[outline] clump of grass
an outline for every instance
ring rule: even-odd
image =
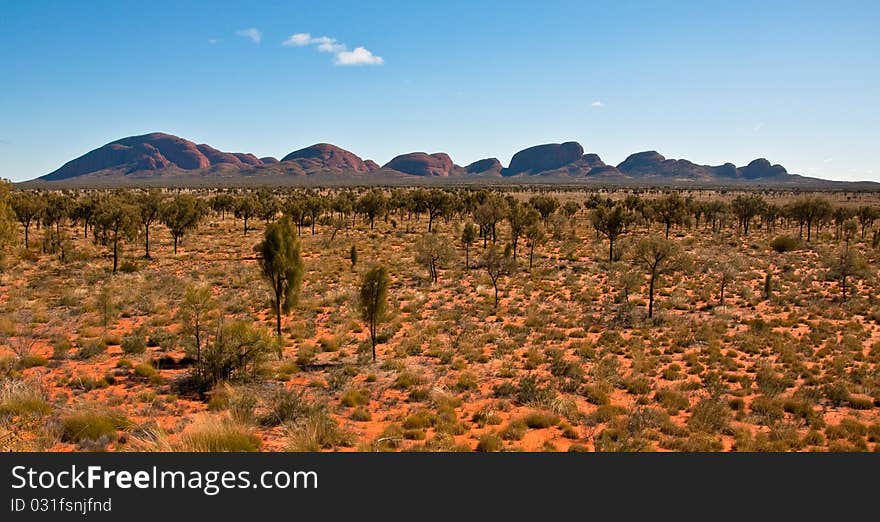
[[[259,417],[260,424],[266,426],[277,426],[296,419],[307,410],[307,406],[304,402],[301,394],[296,393],[292,390],[282,388],[274,392],[269,399],[270,406],[267,412]]]
[[[531,429],[544,429],[558,424],[560,420],[560,417],[550,412],[542,411],[534,411],[527,414],[523,419],[527,427]]]
[[[142,332],[136,331],[124,337],[121,342],[121,346],[122,352],[128,355],[136,355],[144,353],[146,349],[146,339]]]
[[[61,437],[62,442],[79,443],[86,441],[96,441],[103,438],[114,438],[118,431],[129,429],[132,425],[124,415],[110,411],[103,411],[95,407],[91,407],[63,415],[60,419]]]
[[[243,425],[230,419],[223,419],[215,417],[202,417],[186,429],[174,446],[176,451],[207,452],[248,452],[257,451],[261,445],[261,439]]]
[[[726,405],[720,400],[709,398],[704,398],[695,404],[691,417],[688,418],[687,424],[690,429],[695,431],[709,433],[717,433],[727,428],[729,424],[730,411]]]
[[[501,450],[503,446],[503,441],[496,433],[487,433],[480,436],[478,443],[476,447],[476,451],[481,452],[496,452]]]
[[[40,385],[36,382],[10,379],[5,379],[0,386],[0,417],[41,416],[50,412],[51,408],[46,399],[46,394]]]
[[[331,418],[324,408],[317,408],[308,415],[290,427],[288,434],[288,441],[287,450],[297,452],[315,452],[342,446],[351,446],[353,442],[353,435],[341,428],[335,420]]]
[[[350,389],[343,393],[340,401],[343,406],[348,407],[352,407],[365,405],[369,403],[370,393],[368,389],[363,388],[361,389]]]
[[[107,345],[103,339],[94,340],[87,341],[77,350],[76,358],[80,360],[86,360],[97,356],[107,351]]]

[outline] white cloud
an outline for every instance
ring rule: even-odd
[[[831,163],[833,160],[833,158],[829,157],[830,158],[825,158],[823,161],[823,163]]]
[[[604,105],[602,101],[596,100],[597,101],[593,101],[591,104],[592,107],[603,107]]]
[[[262,32],[255,28],[249,28],[236,31],[237,35],[248,39],[257,44],[261,43],[262,36]]]
[[[209,44],[215,44],[219,42],[219,40],[215,38],[210,38],[207,40]]]
[[[354,65],[381,65],[385,62],[382,57],[374,55],[371,51],[363,47],[357,47],[353,50],[349,51],[346,45],[340,42],[335,38],[326,36],[314,37],[309,33],[295,33],[282,42],[282,46],[295,47],[313,46],[320,52],[330,53],[334,55],[334,64],[346,66]]]
[[[764,126],[765,125],[764,122],[760,122],[756,124],[753,129],[756,133],[761,131],[761,130]]]
[[[312,36],[308,33],[296,33],[287,38],[282,44],[284,46],[302,46],[309,45],[312,41]]]
[[[375,55],[370,51],[362,47],[358,47],[351,51],[346,51],[340,52],[336,55],[335,64],[338,65],[382,65],[384,62],[383,58]]]

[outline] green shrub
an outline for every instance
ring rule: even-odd
[[[40,384],[36,382],[6,379],[0,385],[0,418],[12,416],[41,416],[50,412],[51,408],[46,399],[46,395]]]
[[[60,417],[61,437],[62,442],[78,443],[85,441],[95,441],[102,438],[115,436],[118,431],[129,429],[131,425],[127,418],[120,414],[94,409],[89,409],[69,413]]]
[[[800,240],[791,236],[785,235],[774,238],[770,243],[770,245],[773,250],[780,253],[792,251],[799,249],[801,244]]]
[[[350,446],[353,439],[352,435],[340,428],[336,421],[322,408],[317,408],[304,418],[299,419],[288,431],[288,450],[298,452],[314,452],[326,449],[332,449],[338,446]]]
[[[481,452],[493,452],[500,451],[503,446],[503,441],[496,433],[487,433],[480,436],[478,443],[476,447],[476,451]]]
[[[251,452],[259,450],[261,443],[260,438],[243,426],[231,420],[211,417],[198,421],[186,429],[180,437],[175,449],[179,451],[200,452]]]
[[[527,414],[523,419],[527,427],[531,429],[544,429],[558,424],[560,420],[558,416],[552,413],[543,411],[534,411]]]
[[[98,340],[93,340],[87,341],[77,350],[76,358],[80,360],[86,360],[106,352],[107,346],[103,339]]]
[[[121,346],[122,352],[128,355],[136,355],[144,353],[146,349],[146,341],[143,333],[136,331],[124,337],[121,342]]]
[[[728,428],[730,412],[726,405],[719,400],[710,398],[703,398],[694,405],[692,413],[687,422],[688,427],[692,430],[707,433],[716,433]]]

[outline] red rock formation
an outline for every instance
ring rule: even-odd
[[[361,172],[368,172],[369,169],[363,160],[356,155],[346,150],[331,144],[323,143],[319,143],[290,153],[281,160],[283,162],[305,160],[303,167],[307,166],[333,170],[337,170]]]
[[[446,153],[439,153],[429,154],[422,152],[413,152],[395,157],[383,167],[408,174],[420,176],[449,176],[454,167],[454,163]]]

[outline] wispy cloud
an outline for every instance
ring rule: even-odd
[[[830,157],[823,159],[823,163],[831,163],[833,160],[834,159]]]
[[[760,132],[764,126],[765,125],[764,122],[759,122],[753,127],[753,131],[757,133],[758,132]]]
[[[335,38],[324,36],[314,37],[309,33],[295,33],[282,42],[282,46],[293,47],[299,47],[314,46],[318,51],[330,53],[334,55],[334,64],[344,66],[373,65],[381,65],[385,63],[383,58],[374,54],[369,50],[364,47],[360,46],[350,51],[345,44],[340,42]]]
[[[11,143],[11,141],[4,139],[0,139],[0,145],[10,145]]]
[[[208,43],[212,45],[217,44],[220,40],[216,38],[209,38],[207,41]]]
[[[236,31],[237,35],[248,39],[257,44],[261,43],[262,37],[262,32],[257,29],[252,27],[253,28],[249,28]]]
[[[604,105],[602,101],[598,100],[594,101],[591,104],[592,107],[603,107]]]

